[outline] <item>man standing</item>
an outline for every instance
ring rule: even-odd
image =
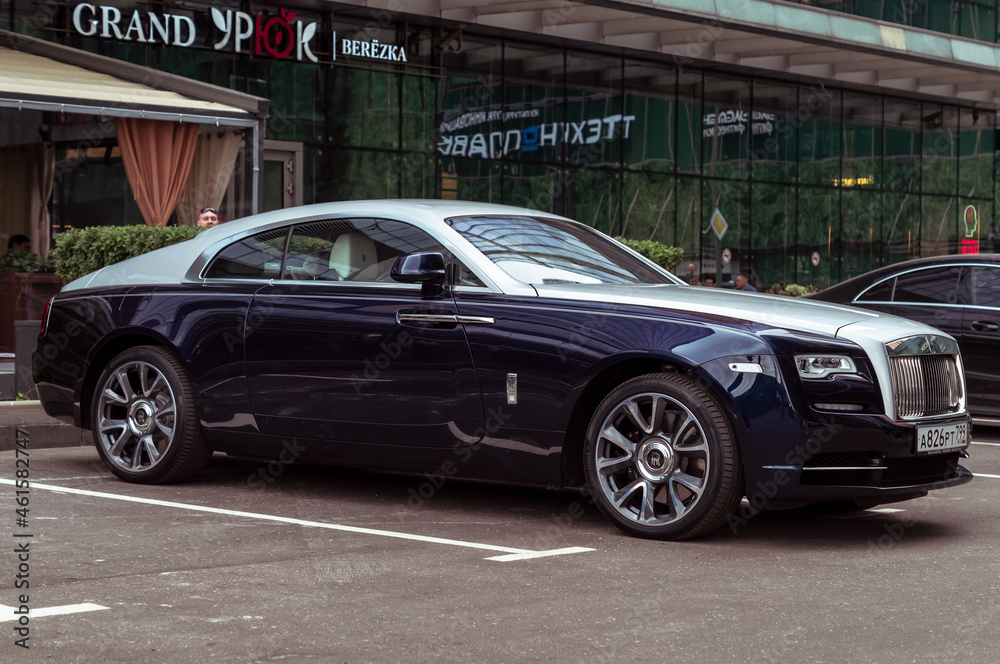
[[[8,251],[31,251],[31,243],[30,238],[22,234],[15,234],[9,238],[7,247]]]
[[[196,222],[198,227],[213,227],[219,224],[218,212],[213,208],[207,207],[202,209]]]
[[[757,289],[753,285],[749,283],[749,275],[745,272],[738,273],[735,278],[735,285],[736,289],[748,292],[757,292]]]

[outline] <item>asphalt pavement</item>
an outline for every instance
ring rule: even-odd
[[[89,446],[0,452],[0,532],[7,543],[0,561],[1,634],[0,661],[115,662],[580,662],[658,661],[711,663],[742,662],[997,662],[994,628],[1000,621],[1000,521],[994,517],[1000,493],[1000,431],[976,427],[968,467],[978,476],[972,483],[916,500],[850,514],[828,514],[810,510],[764,512],[741,525],[692,542],[650,542],[621,535],[579,494],[449,481],[437,487],[420,478],[231,458],[218,453],[194,482],[164,486],[131,485],[114,479]],[[28,470],[29,493],[17,494],[17,471]]]

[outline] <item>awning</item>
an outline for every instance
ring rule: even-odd
[[[267,116],[268,100],[139,66],[5,31],[0,31],[0,107],[4,107],[116,117],[131,117],[222,126],[255,127]]]
[[[412,0],[401,7],[398,0],[337,0],[335,4],[360,17],[382,9],[497,30],[513,37],[516,32],[668,56],[680,66],[696,62],[717,63],[732,69],[773,73],[781,77],[840,82],[852,87],[888,93],[910,93],[995,108],[1000,105],[1000,46],[993,44],[783,1],[769,0],[502,0]]]

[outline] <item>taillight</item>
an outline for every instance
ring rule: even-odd
[[[40,336],[44,336],[46,332],[49,317],[52,303],[52,297],[46,303],[42,318],[41,319]]]

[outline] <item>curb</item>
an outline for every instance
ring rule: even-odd
[[[15,450],[17,434],[16,429],[29,433],[30,447],[35,449],[88,446],[92,444],[90,434],[74,426],[51,417],[46,414],[39,401],[0,401],[0,451]]]

